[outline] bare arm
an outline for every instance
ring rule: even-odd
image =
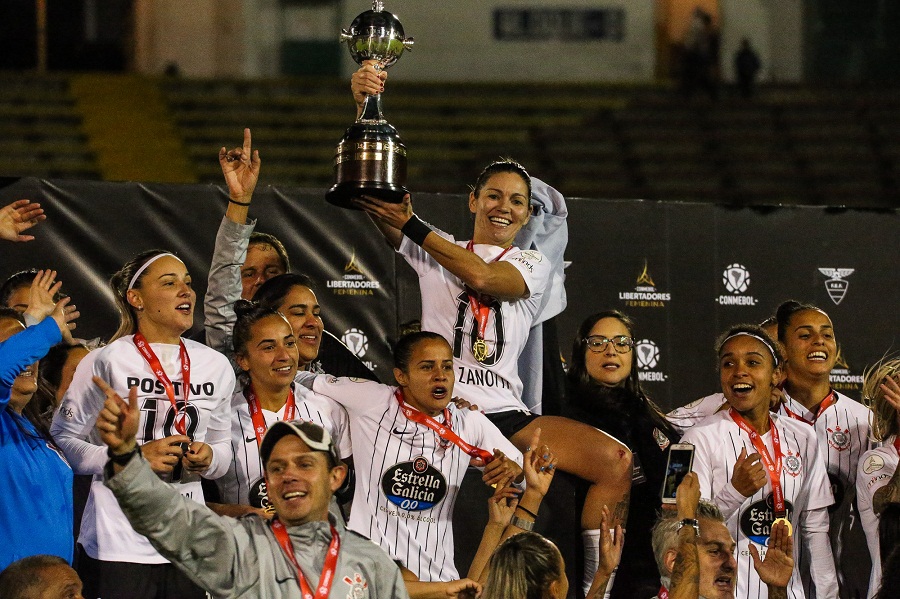
[[[674,599],[696,599],[699,595],[699,556],[697,544],[698,537],[694,528],[689,526],[683,526],[678,533],[678,546],[674,564],[671,575],[670,596]],[[700,497],[700,484],[696,473],[690,472],[685,477],[676,492],[677,511],[679,520],[690,519],[695,519]]]
[[[599,542],[599,566],[585,599],[602,599],[605,594],[609,581],[620,562],[624,545],[624,533],[621,524],[617,524],[614,530],[610,531],[610,523],[612,519],[608,507],[602,506],[600,526],[601,534]]]
[[[513,300],[526,297],[529,291],[520,272],[506,261],[487,262],[476,254],[449,241],[431,231],[420,245],[429,254],[443,267],[458,277],[469,287],[479,293],[489,295],[496,298]],[[369,214],[384,234],[386,228],[393,231],[384,235],[398,249],[402,238],[401,231],[414,216],[410,198],[408,194],[400,204],[392,203],[368,196],[355,199],[354,203]]]

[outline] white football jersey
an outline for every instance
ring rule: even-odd
[[[371,539],[423,581],[451,581],[459,578],[454,561],[452,520],[455,500],[471,458],[457,446],[443,440],[431,429],[405,418],[395,397],[395,388],[370,381],[319,375],[311,383],[314,391],[343,405],[350,414],[350,426],[353,442],[356,483],[349,528]],[[451,402],[448,407],[451,428],[462,440],[492,453],[497,448],[521,465],[523,456],[482,413],[476,411],[460,410]],[[442,415],[436,418],[437,422],[445,423]]]
[[[470,307],[467,291],[462,281],[437,263],[426,251],[404,236],[399,251],[418,274],[422,300],[422,330],[435,332],[444,336],[453,349],[457,395],[478,405],[487,413],[527,409],[521,399],[523,385],[518,373],[517,361],[524,348],[551,274],[551,263],[537,251],[512,248],[503,255],[504,248],[483,244],[473,245],[474,252],[488,263],[498,258],[514,266],[523,277],[529,293],[527,298],[514,301],[501,301],[486,297],[490,311],[485,334],[488,353],[481,363],[473,356],[473,344],[477,337],[479,325]],[[464,249],[468,244],[440,231],[434,231]]]
[[[692,427],[713,414],[728,406],[723,393],[715,393],[694,401],[686,405],[674,409],[666,415],[667,419],[683,434]]]
[[[234,393],[231,404],[231,436],[232,460],[227,473],[216,481],[224,503],[231,504],[250,505],[257,508],[269,508],[264,473],[257,440],[244,391],[240,389]],[[294,386],[296,409],[295,418],[315,423],[326,429],[338,445],[340,456],[343,460],[351,455],[349,420],[347,413],[342,406],[298,384]],[[261,409],[267,428],[276,422],[284,419],[285,405],[277,412]]]
[[[870,409],[845,395],[837,393],[837,401],[823,411],[818,417],[785,392],[785,403],[779,407],[778,413],[788,417],[786,409],[813,424],[827,471],[835,502],[829,509],[831,547],[836,562],[839,583],[842,587],[850,572],[869,565],[860,563],[860,551],[865,559],[865,534],[854,506],[858,465],[863,454],[871,448],[870,434]],[[801,571],[807,572],[808,555],[801,557]],[[811,588],[810,582],[805,580],[807,589]],[[849,596],[849,591],[841,596]]]
[[[898,454],[893,445],[894,437],[890,437],[883,446],[867,451],[859,462],[856,481],[857,503],[862,524],[866,537],[872,563],[872,567],[869,584],[868,597],[873,598],[878,591],[881,583],[881,563],[879,534],[878,530],[879,518],[873,511],[873,498],[876,491],[886,485],[894,475],[898,466]]]
[[[756,451],[749,436],[732,420],[728,409],[714,414],[687,431],[681,442],[695,445],[693,469],[699,477],[701,497],[718,503],[726,518],[726,524],[736,542],[737,578],[735,595],[737,599],[765,599],[768,595],[767,588],[754,569],[749,547],[753,542],[763,556],[774,515],[771,497],[772,488],[770,481],[751,497],[741,498],[730,484],[734,466],[743,448],[749,455]],[[809,425],[772,414],[772,420],[780,435],[782,462],[781,482],[789,519],[795,532],[799,532],[802,512],[826,507],[834,503],[816,436]],[[801,599],[805,597],[799,574],[798,556],[802,553],[804,542],[802,535],[794,534],[795,573],[788,586],[788,598]],[[774,457],[771,430],[761,437],[770,455]]]
[[[89,456],[105,455],[105,446],[94,447],[99,443],[94,428],[106,396],[91,380],[92,376],[100,376],[123,398],[128,398],[130,386],[138,387],[138,404],[141,410],[137,441],[139,445],[179,433],[174,428],[175,411],[162,385],[137,349],[131,336],[125,336],[96,351],[80,363],[53,422],[53,431],[77,473],[92,473],[94,477],[85,509],[78,541],[92,558],[107,561],[153,564],[168,562],[154,550],[146,538],[133,531],[111,491],[104,486],[101,468]],[[234,373],[228,360],[220,353],[192,340],[183,339],[191,361],[189,402],[183,410],[187,417],[187,433],[193,440],[207,443],[214,450],[213,462],[206,475],[214,478],[224,473],[230,460],[230,401],[235,383]],[[181,363],[178,345],[151,343],[151,347],[173,384],[179,403],[183,398]],[[200,503],[204,502],[199,475],[182,470],[163,478],[182,494]]]

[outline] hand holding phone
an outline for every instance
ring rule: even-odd
[[[679,443],[670,446],[661,496],[663,504],[676,504],[676,492],[679,485],[687,474],[691,471],[694,453],[694,446],[691,444],[683,444]]]

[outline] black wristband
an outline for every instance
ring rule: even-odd
[[[140,455],[141,453],[140,446],[136,444],[132,450],[123,454],[114,454],[108,447],[107,452],[110,462],[122,466],[126,465],[131,460],[134,455]]]
[[[428,234],[432,232],[432,229],[423,221],[413,214],[407,222],[401,227],[401,232],[413,242],[418,245],[422,246]]]
[[[539,517],[535,513],[520,505],[516,505],[517,509],[520,509],[531,516],[535,521]]]
[[[249,207],[251,204],[251,202],[242,202],[234,200],[230,198],[228,199],[229,203],[232,203],[240,206]]]

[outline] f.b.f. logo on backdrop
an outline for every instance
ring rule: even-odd
[[[825,287],[831,300],[837,305],[841,303],[845,296],[849,287],[849,282],[843,279],[853,273],[856,269],[848,268],[818,268],[819,272],[829,278],[825,282]]]

